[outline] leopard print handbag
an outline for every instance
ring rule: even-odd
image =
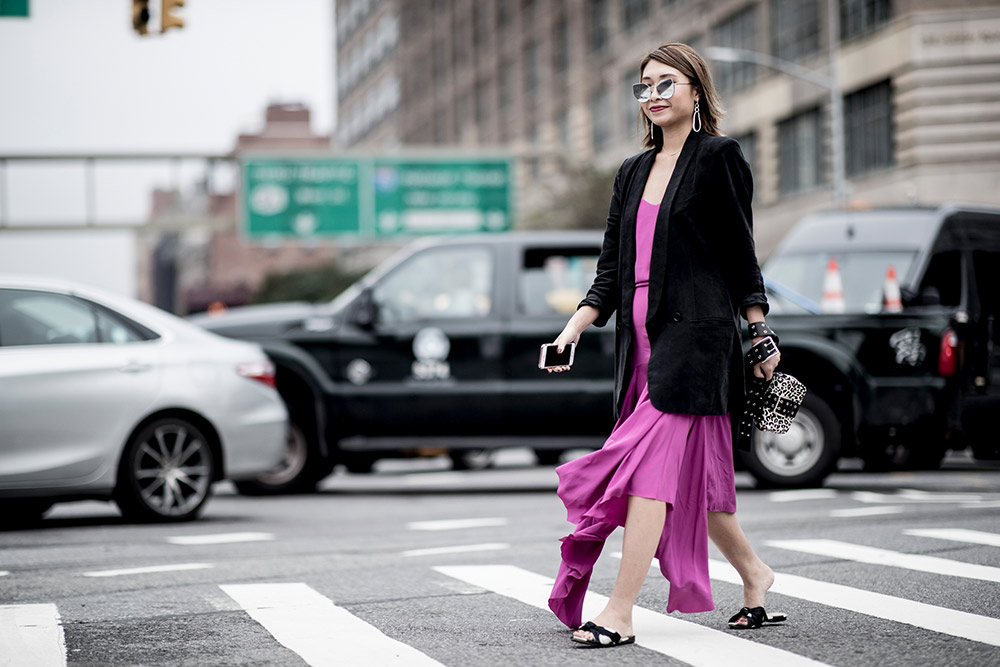
[[[771,381],[766,383],[759,395],[757,401],[753,401],[752,420],[754,426],[760,430],[778,434],[784,434],[788,431],[805,397],[807,390],[804,384],[793,376],[784,373],[774,372]]]

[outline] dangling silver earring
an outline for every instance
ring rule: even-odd
[[[700,106],[698,100],[695,101],[694,110],[692,124],[692,128],[695,133],[699,132],[702,128],[702,124],[700,114]]]
[[[650,118],[649,122],[649,126],[650,138],[652,141],[654,134],[654,124],[652,120]]]

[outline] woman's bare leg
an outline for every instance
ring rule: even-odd
[[[639,592],[648,574],[652,559],[661,538],[666,515],[666,504],[661,501],[638,497],[629,497],[623,542],[622,557],[614,589],[604,610],[592,620],[596,624],[618,633],[624,638],[633,634],[632,619],[632,609]],[[576,630],[574,634],[587,639],[593,639],[592,632]]]
[[[744,585],[744,605],[751,608],[764,605],[765,595],[775,579],[773,572],[754,552],[740,526],[735,514],[723,512],[710,512],[708,514],[709,536],[716,546],[739,573]]]

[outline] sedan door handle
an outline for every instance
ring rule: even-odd
[[[147,372],[152,369],[152,365],[147,363],[142,363],[132,360],[119,368],[120,371],[126,373],[138,373]]]

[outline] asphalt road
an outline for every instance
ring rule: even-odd
[[[90,502],[57,506],[38,529],[0,532],[0,665],[571,665],[791,665],[820,663],[845,666],[1000,665],[1000,468],[977,469],[958,459],[939,472],[872,474],[841,472],[819,490],[774,492],[754,490],[748,477],[738,476],[740,519],[753,545],[778,574],[767,609],[789,613],[787,624],[743,632],[727,630],[726,619],[741,606],[741,592],[727,563],[712,564],[716,612],[665,615],[668,586],[654,565],[639,600],[636,629],[639,645],[591,651],[570,643],[568,631],[544,608],[550,580],[558,566],[558,539],[571,530],[555,491],[554,469],[531,466],[530,454],[512,451],[491,470],[453,473],[442,460],[381,462],[374,475],[334,474],[316,495],[272,498],[242,498],[222,484],[200,522],[164,526],[125,524],[110,505]],[[621,531],[609,540],[591,583],[591,592],[606,596],[614,586]]]

